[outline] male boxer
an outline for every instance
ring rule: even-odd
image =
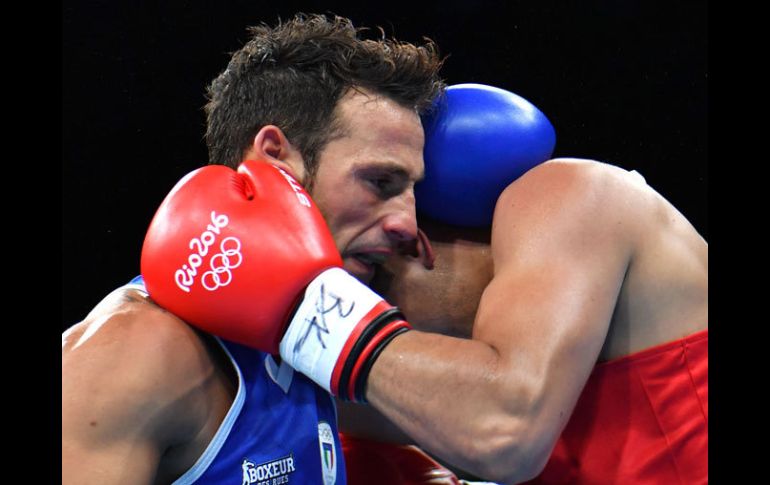
[[[282,241],[250,243],[241,251],[248,270],[234,269],[225,288],[205,294],[194,281],[185,289],[173,284],[174,261],[191,233],[165,231],[168,218],[203,223],[209,212],[189,203],[200,193],[211,202],[228,193],[215,184],[202,184],[200,173],[182,181],[163,203],[144,243],[143,268],[150,292],[159,303],[209,332],[282,355],[282,360],[343,400],[369,402],[425,448],[446,461],[486,479],[515,484],[538,476],[551,455],[556,465],[545,470],[543,480],[568,483],[701,483],[707,479],[707,245],[690,224],[637,174],[594,161],[561,158],[537,165],[491,198],[496,201],[489,240],[479,233],[474,247],[440,226],[425,226],[437,239],[459,240],[436,254],[449,262],[428,274],[421,262],[405,262],[402,281],[392,287],[404,313],[339,268],[340,262],[325,260],[293,243],[287,255]],[[470,148],[507,142],[485,137],[507,100],[485,101],[489,89],[470,89],[471,102],[463,103],[480,122],[459,123],[461,140]],[[257,216],[237,216],[226,233],[242,242],[261,234]],[[331,239],[322,227],[303,220],[301,238],[312,241],[311,249]],[[473,169],[464,174],[469,186],[480,181],[469,176],[491,173],[493,185],[499,182],[487,159],[473,159]],[[455,210],[467,216],[465,199],[447,197],[440,204],[450,222]],[[426,329],[442,329],[466,339],[412,330],[406,316],[415,312]],[[248,163],[238,169],[244,185],[259,184],[255,165]],[[278,267],[292,274],[288,281],[268,281]],[[284,297],[267,301],[258,297],[268,291]],[[283,239],[291,240],[297,233],[289,226]]]
[[[432,271],[419,258],[391,258],[378,273],[371,286],[405,313],[415,328],[469,340],[435,337],[414,332],[397,338],[379,357],[369,377],[368,400],[427,449],[479,475],[513,483],[535,477],[536,484],[708,483],[708,246],[686,219],[636,173],[593,161],[571,159],[545,160],[551,140],[546,119],[532,106],[512,94],[482,85],[450,86],[440,111],[426,122],[425,181],[416,188],[420,225],[430,240],[434,259]],[[377,483],[375,467],[393,468],[415,454],[414,448],[383,443],[408,439],[371,408],[345,403],[340,408],[340,427],[347,432],[344,447],[366,449],[349,468],[349,483]],[[400,483],[426,483],[437,466],[426,460]],[[479,189],[473,205],[461,190],[463,182]],[[501,180],[515,180],[502,191],[497,188]],[[462,143],[477,136],[487,143]]]
[[[309,250],[324,250],[322,260],[334,262],[365,283],[372,277],[375,265],[416,238],[413,186],[422,175],[423,132],[419,115],[444,86],[437,75],[440,63],[434,44],[416,45],[387,40],[362,40],[348,19],[301,15],[274,28],[253,28],[253,38],[233,56],[227,68],[209,87],[207,140],[213,165],[197,173],[213,185],[223,180],[229,192],[221,192],[219,200],[234,205],[242,199],[266,203],[260,215],[261,230],[250,238],[260,244],[278,246],[290,253],[305,242],[303,226],[290,226],[303,217],[328,231],[326,242]],[[269,354],[199,331],[151,301],[141,278],[107,296],[85,319],[62,334],[62,471],[64,484],[143,483],[345,484],[344,463],[338,440],[334,404],[328,393]],[[213,291],[228,285],[227,274],[240,276],[251,260],[241,260],[240,242],[225,235],[241,215],[226,211],[206,211],[202,225],[187,225],[196,235],[185,240],[171,279],[179,292]],[[269,285],[286,278],[290,270],[276,267],[264,280]],[[264,294],[251,293],[250,300],[279,301],[282,295],[270,289]],[[161,230],[177,231],[185,220],[172,216]],[[200,267],[203,258],[216,254],[214,266]],[[187,202],[192,206],[206,197],[199,191]],[[311,190],[313,200],[299,182]]]

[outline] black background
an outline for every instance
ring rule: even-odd
[[[203,110],[205,86],[225,67],[230,54],[247,40],[246,26],[288,18],[298,11],[340,14],[351,18],[357,25],[383,27],[387,36],[418,42],[424,35],[436,40],[447,59],[443,73],[448,83],[478,82],[508,89],[530,100],[548,116],[557,131],[556,156],[592,158],[639,171],[655,189],[677,206],[708,241],[708,128],[707,3],[692,1],[653,2],[637,0],[537,1],[403,1],[354,6],[339,2],[304,1],[78,1],[63,4],[62,219],[62,330],[82,319],[103,296],[139,273],[139,252],[146,228],[160,201],[181,176],[206,163]]]

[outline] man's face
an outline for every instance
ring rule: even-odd
[[[424,175],[423,154],[424,135],[419,116],[413,111],[403,107],[391,100],[369,93],[363,94],[352,89],[340,102],[337,108],[344,134],[331,140],[320,154],[318,168],[312,183],[312,196],[327,221],[343,259],[345,269],[364,283],[368,283],[373,277],[375,266],[383,262],[401,247],[414,242],[417,235],[415,213],[414,184]]]

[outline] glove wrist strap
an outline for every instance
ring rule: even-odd
[[[372,314],[387,310],[390,306],[378,295],[341,268],[333,268],[323,272],[310,283],[305,292],[305,296],[296,311],[279,346],[281,356],[291,367],[307,376],[332,394],[339,395],[339,389],[335,389],[339,380],[333,381],[332,377],[342,354],[342,359],[339,367],[343,368],[347,355],[359,340],[352,334],[356,332],[360,334],[365,333]],[[337,374],[343,373],[341,368]]]

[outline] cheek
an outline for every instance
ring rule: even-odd
[[[328,184],[323,185],[319,184],[313,192],[318,196],[314,198],[330,225],[337,225],[344,224],[358,220],[373,212],[371,196],[366,190],[352,183],[344,183]]]
[[[374,210],[366,192],[355,187],[336,186],[328,188],[316,187],[314,199],[326,221],[340,250],[344,249],[361,231],[367,223],[369,217],[373,217]]]

